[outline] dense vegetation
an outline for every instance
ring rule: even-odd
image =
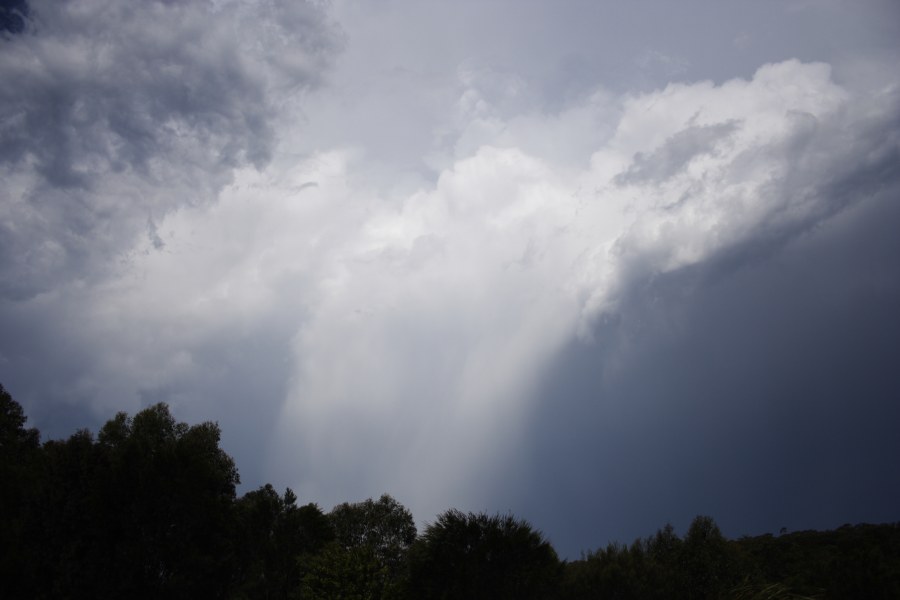
[[[165,403],[149,407],[132,417],[120,412],[95,435],[83,429],[64,441],[41,442],[38,431],[26,428],[22,407],[0,386],[0,594],[5,598],[215,598],[410,599],[793,598],[900,598],[900,524],[844,526],[837,530],[726,539],[710,517],[696,517],[683,539],[669,526],[628,546],[613,544],[570,562],[560,561],[550,543],[528,523],[510,516],[445,511],[418,536],[411,513],[389,495],[352,504],[345,502],[326,513],[314,504],[299,505],[290,488],[280,495],[270,484],[237,497],[238,472],[232,459],[219,447],[220,429],[210,422],[192,426],[174,421]]]

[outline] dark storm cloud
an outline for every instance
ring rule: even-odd
[[[623,370],[606,368],[617,350],[580,347],[563,360],[537,422],[534,478],[528,488],[518,490],[537,520],[559,535],[556,540],[568,555],[610,539],[631,540],[670,520],[683,532],[694,514],[713,514],[730,536],[774,532],[784,525],[792,529],[836,527],[846,522],[894,520],[900,495],[892,459],[900,450],[892,425],[900,416],[896,402],[900,384],[890,358],[897,355],[900,324],[895,308],[900,299],[895,263],[900,251],[893,233],[900,222],[894,198],[849,217],[848,231],[820,234],[767,263],[746,267],[685,297],[682,280],[699,274],[676,274],[647,291],[654,300],[633,306],[626,317],[600,332],[626,338],[634,353]],[[660,318],[659,304],[681,314]]]
[[[25,0],[4,0],[0,5],[0,35],[7,34],[18,34],[24,31],[29,13],[28,5]]]
[[[316,84],[339,44],[322,11],[307,3],[245,5],[230,2],[218,7],[205,2],[123,4],[94,0],[68,3],[32,2],[27,32],[5,39],[0,57],[0,79],[6,83],[0,91],[0,167],[6,180],[2,218],[3,262],[0,266],[0,295],[9,298],[25,298],[68,279],[93,275],[131,243],[151,214],[159,215],[178,206],[208,202],[228,179],[233,168],[247,164],[260,167],[268,162],[277,137],[273,121],[288,96]]]
[[[887,112],[857,130],[827,137],[848,144],[841,160],[812,163],[822,138],[810,137],[807,144],[792,144],[795,178],[784,192],[812,194],[821,208],[802,221],[786,219],[785,224],[689,267],[634,283],[622,297],[618,310],[594,323],[593,343],[577,343],[560,355],[539,396],[528,458],[533,469],[516,484],[498,483],[497,505],[515,507],[555,533],[554,542],[569,557],[612,540],[629,541],[671,521],[683,533],[694,514],[713,514],[728,535],[772,533],[782,528],[832,528],[847,522],[894,520],[900,496],[893,457],[900,454],[900,443],[892,428],[900,418],[900,378],[893,362],[900,353],[900,277],[896,268],[900,255],[900,154],[898,113]]]

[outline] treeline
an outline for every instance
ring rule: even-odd
[[[28,428],[22,409],[0,385],[0,598],[20,598],[437,599],[774,598],[900,598],[900,525],[851,525],[829,532],[801,532],[726,540],[710,517],[696,517],[683,539],[669,526],[628,546],[613,544],[570,562],[560,561],[550,543],[530,524],[511,515],[489,515],[447,510],[418,534],[411,513],[390,496],[339,505],[326,513],[314,504],[301,505],[291,489],[279,494],[270,484],[237,497],[239,477],[233,460],[219,446],[220,432],[216,424],[189,425],[175,421],[165,404],[151,406],[132,417],[120,412],[95,434],[82,429],[66,440],[41,443],[38,431]]]

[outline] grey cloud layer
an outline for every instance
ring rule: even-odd
[[[636,154],[632,165],[623,173],[617,176],[615,181],[620,184],[659,183],[677,174],[693,159],[699,155],[710,154],[715,151],[715,144],[721,141],[738,128],[739,124],[735,122],[727,122],[718,124],[699,126],[691,126],[676,133],[659,148],[648,155],[640,153]]]
[[[31,2],[25,30],[4,40],[0,64],[0,77],[6,83],[0,92],[1,135],[0,166],[5,180],[2,218],[4,255],[16,259],[4,261],[0,294],[19,297],[45,291],[68,277],[86,275],[120,257],[142,226],[155,236],[155,220],[179,205],[208,202],[229,178],[231,169],[248,163],[262,168],[269,160],[276,138],[274,119],[289,96],[316,84],[337,48],[337,38],[322,12],[308,3],[174,3],[145,2],[132,6],[98,0],[71,3]]]

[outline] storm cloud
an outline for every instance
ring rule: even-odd
[[[84,1],[58,5],[32,1],[3,35],[0,74],[12,84],[0,90],[0,169],[6,184],[0,194],[0,377],[38,426],[53,437],[162,400],[183,420],[218,420],[247,488],[269,481],[325,506],[389,492],[412,509],[421,524],[445,508],[513,511],[541,526],[564,556],[709,512],[730,535],[895,518],[900,488],[886,472],[899,449],[887,430],[900,386],[890,363],[900,337],[897,227],[900,223],[900,88],[890,60],[899,53],[881,3],[865,11],[787,3],[777,28],[764,12],[742,9],[741,19],[695,12],[721,21],[704,47],[663,25],[692,17],[661,3],[652,21],[597,8],[521,3],[518,27],[506,27],[509,5],[228,2],[145,3],[127,10],[115,3]],[[852,52],[826,51],[816,24],[839,16],[846,41],[864,40]],[[594,37],[584,22],[595,22],[610,35]],[[721,48],[721,63],[708,63],[712,46]]]
[[[322,12],[308,4],[178,3],[149,2],[134,6],[94,0],[74,3],[29,2],[27,13],[14,12],[24,26],[4,40],[0,66],[3,146],[0,155],[3,177],[3,254],[16,259],[3,261],[2,292],[5,297],[28,297],[47,290],[67,279],[91,276],[126,258],[136,231],[143,227],[156,242],[155,221],[179,205],[209,203],[231,178],[231,170],[246,164],[262,167],[270,160],[276,137],[274,122],[287,102],[318,82],[341,39],[328,25]]]

